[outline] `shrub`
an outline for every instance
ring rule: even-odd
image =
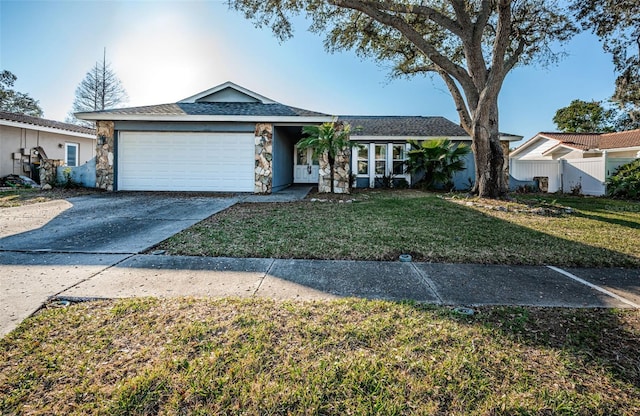
[[[615,198],[636,199],[640,199],[640,159],[636,159],[635,161],[619,166],[611,177],[607,180],[607,195]]]
[[[435,189],[442,187],[448,191],[453,189],[452,177],[457,172],[465,169],[464,157],[471,152],[469,147],[463,144],[456,144],[447,139],[439,139],[420,142],[416,140],[407,140],[412,148],[408,153],[407,167],[407,171],[414,175],[423,175],[422,179],[418,181],[417,185],[426,189]]]

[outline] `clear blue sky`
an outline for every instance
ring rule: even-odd
[[[437,78],[424,77],[390,80],[387,68],[371,61],[362,61],[352,52],[330,54],[324,51],[322,37],[307,32],[305,22],[300,19],[293,39],[280,44],[268,29],[257,29],[238,13],[227,9],[223,1],[58,1],[0,0],[0,68],[13,72],[18,78],[15,88],[39,100],[47,119],[63,120],[71,108],[75,89],[88,70],[102,58],[103,48],[107,47],[107,59],[122,81],[130,99],[127,106],[149,105],[174,102],[229,80],[282,103],[331,114],[384,115],[439,115],[459,123],[453,103],[445,87]],[[500,131],[521,135],[528,139],[537,132],[555,130],[552,118],[556,110],[569,104],[573,99],[592,100],[607,100],[613,91],[615,77],[610,57],[603,52],[597,38],[589,34],[581,34],[563,49],[569,54],[556,65],[546,68],[533,66],[517,68],[508,76],[501,93],[500,106]]]

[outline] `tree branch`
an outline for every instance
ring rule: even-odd
[[[441,76],[452,96],[459,116],[462,128],[471,136],[473,136],[472,122],[469,111],[463,96],[455,82],[450,75],[443,71],[436,68],[436,72]]]
[[[464,33],[464,22],[459,22],[452,19],[438,11],[430,7],[422,5],[409,5],[399,4],[396,2],[384,0],[384,1],[375,2],[369,1],[359,1],[362,3],[369,3],[372,7],[376,7],[382,10],[407,14],[415,14],[425,17],[447,30],[460,37],[462,37]],[[340,1],[331,1],[331,3],[337,3]]]
[[[329,0],[329,3],[333,5],[359,11],[367,15],[381,23],[389,26],[397,30],[418,48],[425,56],[458,81],[465,91],[467,96],[474,95],[475,85],[470,76],[464,68],[456,64],[442,54],[428,42],[409,24],[404,20],[396,15],[387,13],[376,7],[381,3],[376,2],[357,0]]]

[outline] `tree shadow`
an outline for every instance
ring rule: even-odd
[[[596,221],[605,222],[610,224],[617,225],[634,229],[640,229],[640,219],[634,220],[635,219],[625,220],[617,218],[612,218],[602,215],[598,215],[594,213],[590,214],[578,211],[574,211],[573,216],[579,217],[588,219]]]
[[[575,371],[580,371],[584,365],[602,369],[604,373],[612,375],[615,379],[633,386],[640,386],[640,313],[636,310],[624,310],[593,308],[540,308],[534,307],[500,306],[490,307],[476,307],[474,316],[465,316],[452,311],[447,315],[452,319],[465,325],[480,326],[496,332],[510,341],[537,348],[554,350],[570,358]]]

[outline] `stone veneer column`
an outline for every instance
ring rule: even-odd
[[[501,141],[502,151],[503,149],[504,164],[503,169],[504,175],[504,179],[507,187],[507,191],[509,188],[510,177],[509,166],[509,160],[510,148],[509,150],[510,142],[508,141]]]
[[[272,184],[273,174],[272,163],[273,129],[272,124],[264,123],[257,123],[255,133],[255,182],[254,193],[263,194],[270,194],[272,191]]]
[[[334,192],[337,194],[350,194],[350,149],[344,149],[337,154],[334,166],[334,175],[333,179],[334,183]],[[318,191],[321,193],[331,193],[331,172],[328,160],[328,154],[325,152],[319,159],[319,176]]]
[[[113,191],[114,187],[114,121],[96,121],[97,134],[96,157],[96,188],[103,189],[109,191]]]

